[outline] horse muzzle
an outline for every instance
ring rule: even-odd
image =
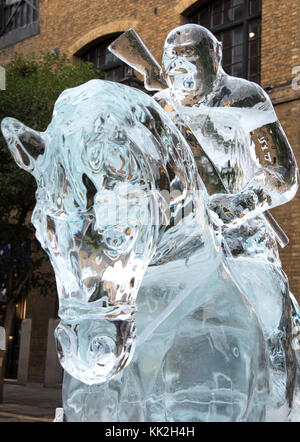
[[[135,347],[135,325],[134,320],[105,319],[86,319],[69,322],[62,320],[55,331],[55,336],[59,360],[62,366],[70,375],[84,383],[90,385],[103,383],[109,380],[120,372],[124,367],[128,365],[133,356]]]

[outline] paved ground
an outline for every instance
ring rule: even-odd
[[[0,403],[0,422],[52,422],[54,418],[56,408],[62,407],[61,392],[61,388],[45,388],[43,385],[35,383],[29,383],[25,387],[10,381],[5,383],[4,388],[4,398],[3,403]]]

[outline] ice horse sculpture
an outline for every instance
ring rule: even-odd
[[[10,117],[3,120],[2,131],[18,165],[34,175],[37,182],[36,203],[32,218],[39,241],[48,254],[56,274],[61,322],[56,331],[58,354],[66,373],[63,386],[64,408],[68,421],[264,421],[269,397],[269,366],[262,327],[255,312],[228,270],[220,239],[216,235],[207,209],[208,195],[197,171],[196,164],[189,146],[173,122],[152,98],[137,90],[97,79],[80,86],[63,92],[55,104],[52,122],[44,133],[36,132]]]

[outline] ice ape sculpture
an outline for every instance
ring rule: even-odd
[[[170,88],[156,94],[156,98],[185,134],[190,143],[199,154],[204,153],[200,161],[201,175],[211,194],[209,205],[216,223],[221,226],[227,245],[228,262],[261,320],[269,347],[270,362],[273,368],[272,383],[276,398],[274,402],[275,407],[283,404],[285,393],[291,407],[296,386],[295,375],[297,354],[291,347],[293,320],[299,320],[299,308],[289,288],[287,279],[281,268],[276,239],[282,245],[286,244],[285,235],[267,210],[290,201],[298,189],[298,168],[291,148],[273,109],[270,99],[260,86],[246,80],[227,75],[221,67],[222,45],[208,30],[198,25],[191,24],[179,27],[170,32],[166,39],[163,55],[163,74]],[[257,296],[263,287],[264,294]]]
[[[199,143],[213,164],[225,189],[229,192],[211,198],[211,207],[218,206],[217,212],[223,224],[233,227],[239,226],[254,215],[263,213],[268,209],[284,203],[292,199],[296,192],[298,184],[297,177],[297,166],[290,146],[277,118],[270,100],[261,87],[244,79],[228,76],[221,67],[222,52],[221,43],[206,29],[198,25],[186,25],[171,31],[166,40],[163,57],[163,71],[170,88],[156,95],[156,99],[170,101],[174,111],[180,110],[180,117],[191,128]],[[231,194],[240,193],[243,188],[243,193],[237,197]]]
[[[210,209],[216,225],[220,226],[223,233],[228,265],[260,318],[269,347],[269,360],[273,369],[271,373],[274,399],[269,402],[277,409],[284,404],[286,395],[290,406],[297,382],[295,359],[300,356],[291,345],[293,339],[292,330],[296,330],[300,319],[299,306],[291,293],[278,255],[277,242],[283,247],[288,243],[288,238],[270,214],[268,209],[284,203],[293,198],[298,186],[298,174],[296,162],[290,146],[277,118],[269,98],[259,85],[227,75],[222,68],[222,45],[208,30],[198,25],[191,24],[179,27],[171,31],[166,39],[163,55],[162,81],[158,83],[153,73],[158,74],[158,63],[154,60],[150,69],[149,64],[153,57],[134,30],[128,30],[110,45],[109,49],[117,56],[144,75],[146,88],[150,90],[163,90],[154,96],[178,127],[191,147],[201,176],[210,195]],[[165,80],[169,87],[165,88]]]

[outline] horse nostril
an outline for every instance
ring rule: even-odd
[[[133,355],[134,348],[135,328],[133,320],[105,320],[102,316],[99,320],[95,319],[86,319],[75,321],[74,319],[70,322],[62,320],[55,331],[56,344],[59,360],[65,371],[75,378],[89,385],[100,384],[109,380],[123,369],[130,361]],[[122,308],[122,314],[125,315],[126,311]]]
[[[89,345],[87,361],[91,361],[88,363],[94,366],[94,370],[100,374],[103,380],[108,380],[115,372],[117,363],[116,352],[116,347],[115,343],[113,339],[107,336],[98,336],[93,338]],[[101,370],[99,373],[99,368]]]
[[[112,338],[105,336],[97,336],[92,340],[89,347],[89,351],[93,358],[97,359],[100,358],[106,357],[111,354],[115,352],[115,343]]]

